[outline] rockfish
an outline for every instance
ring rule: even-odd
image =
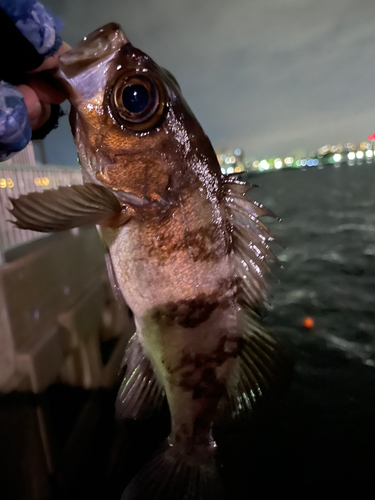
[[[215,462],[213,426],[219,419],[236,419],[251,412],[259,399],[277,389],[289,365],[276,339],[262,324],[260,312],[266,296],[267,258],[275,259],[269,244],[274,238],[259,217],[274,215],[262,205],[250,200],[245,194],[254,186],[222,173],[213,147],[182,96],[180,87],[172,75],[131,44],[119,26],[113,22],[90,34],[74,48],[61,56],[58,77],[65,87],[72,107],[70,121],[83,173],[84,184],[29,194],[12,201],[17,227],[46,232],[60,231],[88,224],[97,224],[110,256],[109,267],[117,290],[134,313],[136,329],[125,354],[125,376],[117,398],[117,413],[121,418],[138,419],[158,409],[166,396],[171,416],[171,433],[159,453],[129,485],[122,496],[122,500],[157,499],[220,499],[222,495]]]

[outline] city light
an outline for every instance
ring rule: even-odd
[[[282,168],[283,164],[282,160],[280,158],[276,158],[278,159],[275,159],[274,164],[275,169],[278,169]]]
[[[12,179],[8,178],[0,178],[0,188],[12,188],[14,187],[14,183]]]
[[[38,177],[34,179],[34,184],[37,186],[47,187],[50,183],[48,177],[44,177],[40,178]]]
[[[268,170],[270,167],[270,165],[267,160],[264,159],[260,161],[259,166],[259,170]]]
[[[341,154],[337,153],[333,155],[333,158],[334,162],[340,162],[342,158]]]
[[[308,168],[315,167],[322,168],[326,165],[332,165],[339,166],[340,163],[346,161],[352,162],[356,160],[360,163],[365,158],[368,163],[375,160],[375,134],[373,134],[367,139],[355,144],[352,142],[339,142],[335,144],[326,144],[320,147],[317,151],[313,151],[308,154],[301,149],[294,152],[295,156],[277,157],[268,157],[249,161],[240,147],[233,150],[221,151],[217,152],[217,158],[224,174],[252,171],[264,172],[265,171],[277,171],[281,169],[294,167],[301,168]]]

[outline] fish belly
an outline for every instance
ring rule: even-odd
[[[212,213],[204,217],[204,212],[188,218],[183,213],[175,211],[169,220],[159,224],[151,223],[136,224],[132,223],[116,231],[109,229],[103,230],[103,236],[109,247],[115,274],[124,297],[135,316],[138,334],[145,349],[165,390],[172,417],[172,440],[185,442],[186,446],[210,440],[210,431],[218,404],[224,393],[228,377],[238,349],[238,308],[236,302],[236,288],[224,230],[212,221]]]

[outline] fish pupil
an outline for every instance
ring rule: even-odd
[[[139,113],[143,111],[147,107],[149,100],[149,92],[143,85],[135,84],[133,85],[129,85],[124,89],[122,93],[122,97],[123,105],[126,110],[131,113]]]

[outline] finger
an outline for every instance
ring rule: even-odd
[[[42,64],[42,65],[35,69],[29,72],[30,74],[37,73],[53,69],[57,67],[58,65],[58,56],[70,50],[71,48],[68,44],[64,42],[60,47],[55,55],[46,59]]]
[[[50,105],[42,104],[41,106],[41,110],[38,117],[33,120],[30,120],[31,127],[33,131],[36,130],[40,129],[49,119],[51,115],[51,107]]]
[[[18,86],[18,88],[23,95],[24,99],[28,112],[30,122],[32,130],[36,130],[42,126],[48,119],[50,115],[50,106],[45,103],[41,102],[38,95],[33,88],[23,84]]]
[[[66,95],[64,90],[61,84],[51,75],[44,73],[39,75],[34,75],[30,78],[28,82],[28,86],[35,92],[39,99],[42,104],[60,104],[66,99]]]

